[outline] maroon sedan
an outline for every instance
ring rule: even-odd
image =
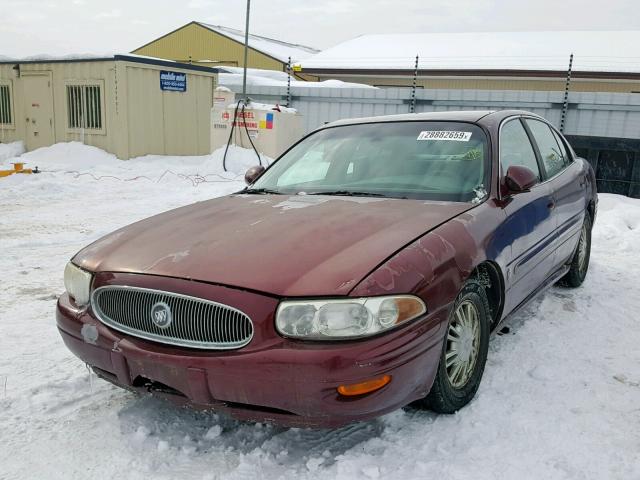
[[[202,407],[227,411],[238,418],[305,426],[336,426],[381,415],[415,401],[438,412],[454,412],[469,402],[477,391],[485,366],[490,332],[542,290],[558,281],[570,287],[580,286],[588,270],[591,230],[598,206],[594,174],[588,163],[577,157],[561,134],[541,117],[522,111],[483,112],[474,111],[403,115],[342,121],[326,125],[300,140],[266,170],[256,166],[247,173],[248,187],[239,193],[173,210],[120,229],[78,252],[65,269],[66,292],[57,303],[57,324],[65,344],[102,378],[127,389],[148,391]]]

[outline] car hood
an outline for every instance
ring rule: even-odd
[[[109,234],[79,252],[73,260],[77,265],[90,271],[139,273],[183,278],[237,287],[282,296],[324,296],[348,294],[370,271],[411,241],[470,208],[471,204],[357,197],[258,195],[236,194],[190,205],[151,217]]]

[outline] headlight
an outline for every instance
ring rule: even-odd
[[[90,290],[92,275],[69,262],[65,267],[64,276],[64,282],[66,290],[78,306],[84,306],[89,304],[90,296]]]
[[[316,340],[346,339],[373,335],[392,328],[402,323],[416,318],[426,312],[426,307],[423,301],[417,297],[408,295],[332,300],[288,301],[281,302],[276,313],[276,329],[285,336]]]

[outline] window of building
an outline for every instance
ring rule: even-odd
[[[547,178],[551,178],[560,172],[565,166],[565,160],[564,156],[561,152],[560,148],[548,125],[543,122],[537,120],[527,119],[526,122],[532,133],[539,150],[542,161]]]
[[[505,175],[509,167],[513,165],[528,167],[536,176],[540,180],[540,171],[534,150],[527,134],[520,120],[515,119],[508,122],[502,127],[500,137],[500,160],[503,172]]]
[[[12,109],[11,90],[9,84],[0,84],[0,125],[6,126],[13,125],[13,114]]]
[[[67,104],[68,126],[71,129],[79,129],[100,130],[103,128],[102,101],[102,92],[101,85],[88,84],[84,85],[67,85],[66,90]]]

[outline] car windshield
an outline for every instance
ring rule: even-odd
[[[331,127],[310,135],[286,153],[255,182],[248,191],[289,194],[316,194],[405,198],[465,202],[479,201],[485,194],[489,168],[486,136],[481,128],[472,124],[460,122],[408,122],[388,122]]]

